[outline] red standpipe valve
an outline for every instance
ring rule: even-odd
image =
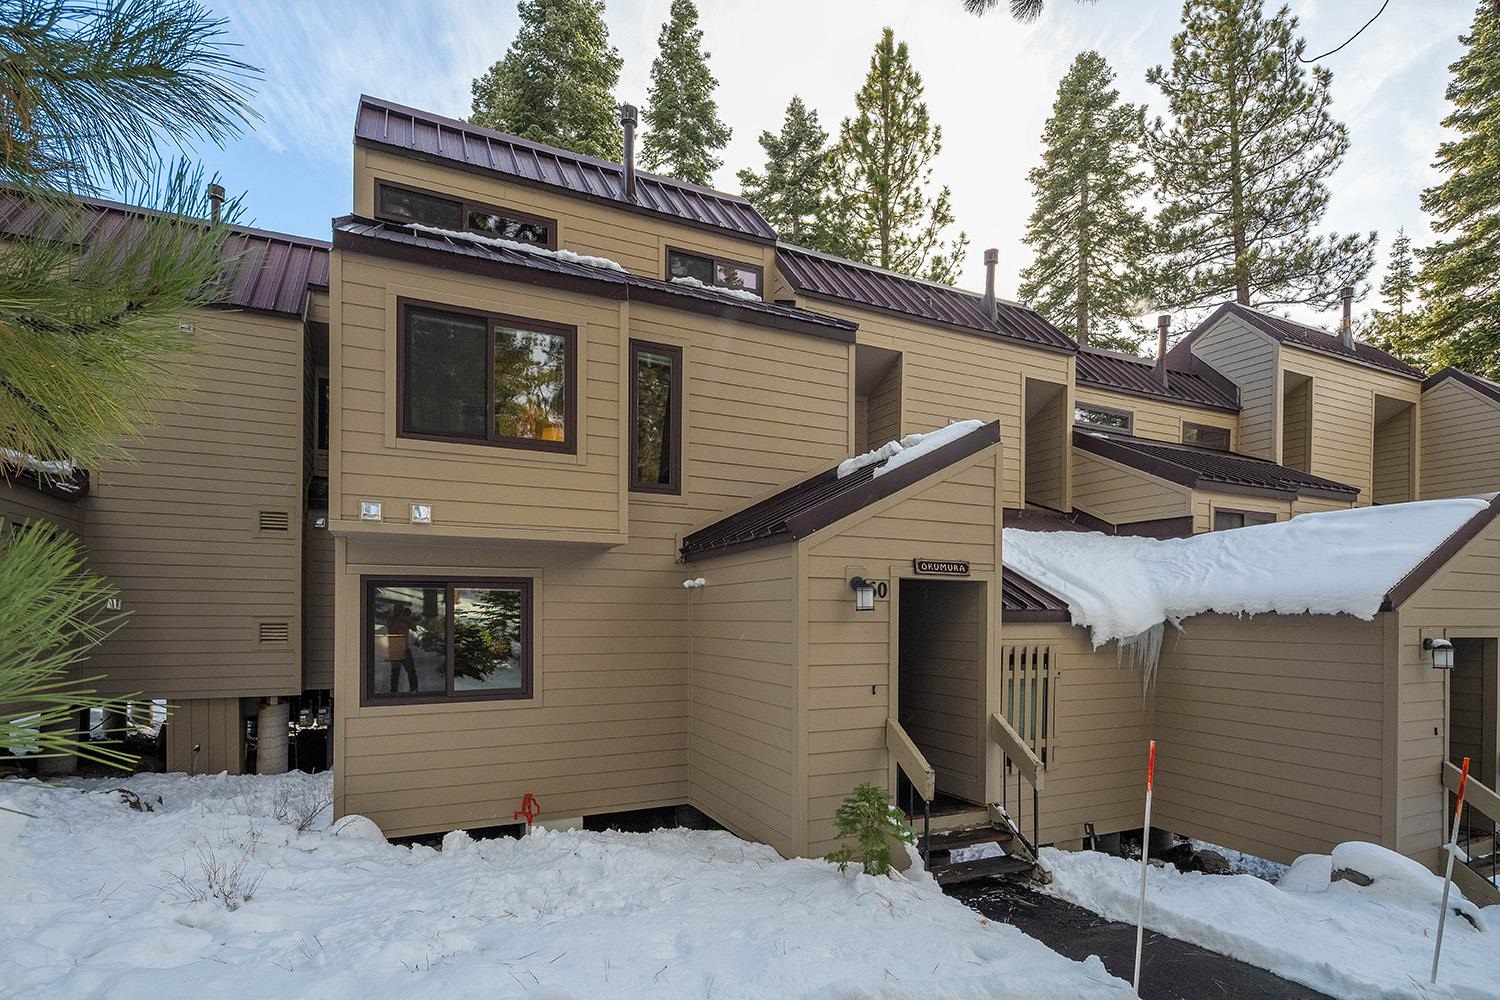
[[[512,814],[515,821],[524,818],[529,831],[536,817],[540,815],[540,805],[534,794],[527,792],[523,797],[520,810]]]

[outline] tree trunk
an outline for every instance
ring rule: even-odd
[[[1231,212],[1230,226],[1234,251],[1233,270],[1236,303],[1246,306],[1251,305],[1250,290],[1250,278],[1247,268],[1247,226],[1245,218],[1243,170],[1241,143],[1239,128],[1242,109],[1238,102],[1238,77],[1240,66],[1231,63],[1228,76]]]
[[[1087,174],[1081,179],[1080,192],[1079,229],[1077,255],[1077,294],[1075,312],[1076,340],[1080,347],[1087,346],[1089,337],[1090,301],[1089,267],[1091,248],[1089,241],[1091,222],[1089,215],[1090,192]]]

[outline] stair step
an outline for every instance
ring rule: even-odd
[[[1020,858],[1006,856],[980,859],[975,861],[952,863],[935,863],[929,868],[930,873],[940,886],[987,877],[1024,873],[1031,871],[1033,864]]]
[[[928,849],[934,852],[992,842],[1006,844],[1014,839],[1010,830],[998,825],[986,825],[939,832],[934,832],[929,839]]]

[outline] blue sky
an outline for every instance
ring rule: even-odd
[[[982,247],[1000,248],[1000,291],[1011,295],[1030,253],[1020,241],[1032,203],[1025,173],[1039,158],[1038,138],[1059,78],[1078,51],[1095,47],[1115,67],[1122,96],[1159,110],[1159,95],[1143,81],[1146,68],[1169,60],[1169,40],[1178,28],[1179,2],[1104,0],[1092,5],[1053,0],[1040,22],[1021,26],[999,11],[977,20],[962,12],[959,0],[698,1],[722,115],[735,131],[716,183],[732,192],[736,168],[761,164],[758,132],[779,127],[786,101],[796,92],[817,110],[830,132],[849,111],[882,26],[893,26],[925,78],[929,109],[945,135],[934,177],[951,186],[960,225],[973,241],[961,285],[982,285]],[[517,27],[512,0],[456,2],[208,0],[225,18],[243,59],[265,69],[255,102],[265,121],[224,150],[210,147],[196,151],[233,191],[244,191],[249,219],[266,228],[326,238],[330,219],[350,208],[352,130],[357,97],[362,91],[458,118],[467,117],[470,80],[503,54]],[[1384,14],[1352,45],[1323,63],[1333,71],[1334,111],[1351,129],[1351,152],[1335,178],[1327,228],[1381,232],[1381,254],[1401,225],[1421,244],[1429,238],[1418,195],[1436,176],[1430,166],[1446,112],[1447,65],[1462,51],[1457,39],[1472,19],[1474,0],[1392,0]],[[612,40],[626,60],[617,96],[643,104],[658,31],[670,0],[610,0],[607,16]],[[1381,0],[1288,0],[1313,53],[1334,47],[1374,13]]]

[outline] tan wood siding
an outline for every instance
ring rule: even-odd
[[[799,817],[798,698],[800,686],[794,628],[798,592],[796,546],[781,545],[694,563],[687,571],[708,578],[709,586],[689,593],[687,599],[692,626],[689,782],[691,803],[741,836],[767,843],[786,854],[795,853],[800,845]]]
[[[1059,392],[1025,422],[1025,501],[1030,504],[1036,504],[1056,510],[1066,510],[1069,501],[1068,484],[1069,475],[1068,460],[1070,450],[1069,431],[1072,421],[1065,392]]]
[[[805,701],[807,805],[804,852],[816,856],[836,847],[832,819],[837,806],[856,784],[867,781],[890,789],[895,777],[885,738],[886,718],[899,710],[896,636],[892,616],[898,613],[899,579],[911,576],[913,558],[969,559],[972,579],[986,583],[986,643],[985,704],[992,702],[994,633],[998,622],[999,509],[995,500],[1002,474],[994,448],[958,465],[934,479],[925,480],[806,540],[806,638]],[[853,572],[888,583],[891,594],[868,613],[855,612],[848,581]],[[986,782],[995,781],[996,766],[986,760]]]
[[[82,540],[84,527],[81,503],[52,496],[18,483],[0,480],[0,536],[15,526],[31,521],[40,521],[60,527]]]
[[[109,462],[94,471],[91,494],[83,501],[90,567],[118,587],[129,620],[92,655],[84,669],[105,674],[100,691],[175,699],[294,694],[301,691],[301,513],[303,482],[303,328],[300,322],[218,310],[192,312],[197,352],[173,364],[190,386],[179,398],[153,407],[157,425],[126,447],[134,461]],[[261,623],[287,625],[290,638],[280,642],[261,642]],[[261,530],[261,512],[286,517],[286,530]]]
[[[1237,415],[1219,410],[1184,406],[1146,397],[1105,391],[1089,386],[1078,386],[1075,392],[1075,400],[1080,405],[1092,404],[1131,412],[1133,416],[1132,434],[1138,437],[1182,444],[1184,422],[1228,429],[1231,437],[1230,450],[1240,450]]]
[[[329,690],[333,687],[334,631],[335,543],[331,531],[313,526],[313,520],[321,515],[307,515],[304,525],[303,569],[303,690]]]
[[[233,775],[243,771],[244,747],[240,700],[236,698],[211,698],[207,699],[183,699],[173,703],[166,726],[166,767],[167,771],[197,774],[212,774],[226,771]],[[200,748],[197,753],[192,752],[195,746]]]
[[[1191,511],[1191,491],[1185,487],[1174,484],[1080,449],[1073,447],[1073,507],[1115,525],[1188,516]]]
[[[1313,384],[1310,379],[1299,381],[1295,386],[1284,387],[1282,407],[1281,461],[1287,467],[1303,471],[1310,471],[1310,436]]]
[[[1269,513],[1275,515],[1278,521],[1289,519],[1292,515],[1292,501],[1244,495],[1223,494],[1200,490],[1192,492],[1193,530],[1195,534],[1213,530],[1214,514],[1216,510]]]
[[[1192,343],[1192,353],[1239,386],[1241,407],[1239,418],[1236,451],[1280,462],[1278,411],[1280,386],[1277,371],[1277,344],[1268,337],[1252,329],[1236,317],[1227,316]]]
[[[878,447],[885,443],[902,437],[902,363],[897,360],[867,400],[869,409],[866,436],[870,448]]]
[[[382,150],[355,147],[354,212],[362,217],[373,218],[376,180],[383,180],[436,193],[457,195],[503,208],[512,208],[557,220],[557,247],[614,260],[632,272],[656,278],[665,278],[665,253],[668,246],[715,255],[761,266],[768,281],[776,264],[772,246],[594,202],[564,193],[492,176],[455,169]]]
[[[1414,406],[1388,417],[1375,427],[1372,479],[1372,502],[1380,504],[1403,503],[1416,499],[1413,488],[1414,449],[1413,426],[1416,410]]]
[[[1166,829],[1285,863],[1309,851],[1324,853],[1343,840],[1382,840],[1384,797],[1384,626],[1343,616],[1258,616],[1246,619],[1205,614],[1186,620],[1182,634],[1166,637],[1153,697],[1154,733],[1159,745],[1156,793],[1157,824]]]
[[[1500,404],[1449,378],[1422,394],[1420,406],[1420,497],[1426,499],[1500,491]]]
[[[986,713],[981,711],[985,616],[983,588],[950,581],[908,580],[901,582],[899,645],[899,721],[935,770],[937,791],[969,802],[984,803],[983,768]]]

